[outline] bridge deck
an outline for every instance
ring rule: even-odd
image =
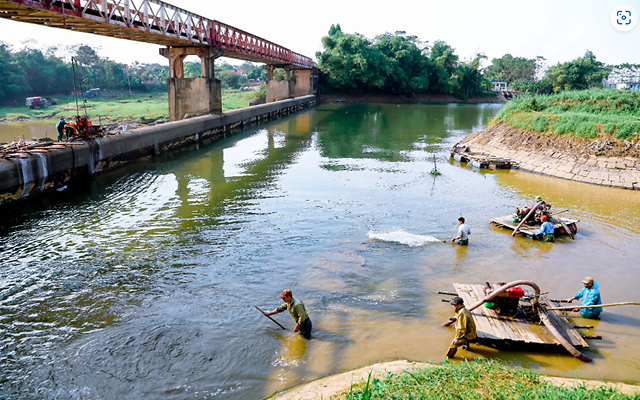
[[[305,68],[312,68],[314,63],[311,59],[271,42],[226,24],[200,16],[158,0],[141,0],[135,4],[127,0],[0,0],[0,18],[65,29],[87,33],[167,46],[191,47],[196,46],[210,46],[220,49],[223,56],[268,64],[290,64]]]

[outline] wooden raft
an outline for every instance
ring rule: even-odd
[[[517,224],[513,222],[512,218],[516,215],[514,214],[504,216],[491,219],[491,223],[499,227],[505,228],[513,230],[517,227]],[[521,227],[517,233],[529,237],[535,235],[541,229],[540,225],[529,225],[525,223]],[[566,234],[565,230],[561,223],[557,222],[553,224],[555,233],[559,235],[562,234]],[[561,218],[556,216],[551,219],[562,219],[567,226],[575,225],[580,220],[567,218]]]
[[[513,160],[499,157],[495,157],[485,153],[479,152],[472,152],[468,146],[457,144],[451,149],[451,156],[458,161],[467,163],[475,168],[502,169],[510,169],[514,164]]]
[[[499,315],[495,310],[480,306],[471,312],[476,326],[478,338],[486,341],[515,342],[535,346],[562,346],[549,332],[544,325],[527,321],[522,319]],[[565,317],[558,311],[547,311],[547,315],[556,329],[576,348],[588,348],[589,346],[581,335]],[[459,296],[463,298],[465,306],[469,306],[476,303],[485,297],[482,285],[454,283],[454,287]],[[558,306],[541,296],[539,302],[552,307]]]

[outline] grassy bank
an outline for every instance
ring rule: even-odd
[[[168,105],[166,93],[135,93],[131,95],[125,93],[111,97],[98,97],[87,99],[86,105],[89,116],[95,121],[100,118],[108,120],[119,119],[141,120],[146,119],[168,119]],[[75,96],[57,96],[51,98],[59,104],[46,108],[33,110],[23,105],[4,107],[0,107],[0,119],[11,121],[42,119],[57,119],[61,116],[68,118],[76,114]],[[222,109],[226,111],[249,106],[249,102],[254,99],[256,92],[252,91],[222,90]],[[81,108],[83,99],[79,99],[80,103]]]
[[[396,374],[388,373],[384,379],[373,378],[354,384],[348,392],[334,399],[345,400],[401,399],[450,399],[454,400],[479,399],[493,400],[500,399],[538,399],[553,400],[557,399],[578,400],[587,399],[591,400],[610,399],[640,399],[640,394],[625,395],[612,388],[602,387],[590,389],[585,386],[572,387],[556,386],[545,380],[539,375],[529,370],[507,368],[505,364],[490,359],[456,364],[447,364],[440,368],[417,369],[410,372],[406,371]]]
[[[515,99],[506,104],[497,115],[493,123],[505,123],[515,128],[568,135],[589,138],[593,138],[599,135],[612,135],[618,139],[625,140],[637,139],[640,131],[640,92],[622,91],[614,89],[593,89],[589,90],[567,92],[551,95],[526,95]]]

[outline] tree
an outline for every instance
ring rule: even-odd
[[[430,86],[431,92],[444,94],[451,93],[452,87],[451,77],[458,65],[458,57],[454,53],[454,49],[443,41],[439,40],[435,42],[430,51],[430,60],[434,67],[429,74]]]
[[[601,86],[603,80],[609,73],[610,68],[605,67],[602,63],[597,61],[595,56],[592,52],[587,50],[583,57],[578,58],[574,60],[553,66],[547,70],[546,77],[551,83],[555,92],[567,90],[581,90],[593,87]]]
[[[15,58],[7,44],[0,42],[0,71],[3,71],[0,74],[0,97],[3,101],[17,98],[31,91],[31,87],[28,83],[24,71],[20,69]]]
[[[529,59],[522,57],[514,57],[510,54],[506,54],[502,57],[492,59],[492,64],[486,68],[486,77],[493,81],[506,82],[510,84],[516,81],[532,82],[535,81],[539,58],[535,59]]]
[[[330,87],[340,90],[347,90],[359,92],[380,89],[384,87],[385,83],[384,77],[379,74],[379,64],[383,58],[381,51],[372,49],[371,42],[363,36],[358,34],[344,34],[339,26],[332,25],[329,31],[329,35],[321,38],[325,51],[316,53],[321,70],[327,75],[327,82]]]
[[[428,75],[431,64],[425,54],[426,49],[425,45],[420,42],[416,36],[407,36],[404,31],[397,31],[395,34],[387,33],[377,36],[374,41],[372,48],[380,51],[384,57],[382,61],[382,70],[379,72],[384,75],[385,81],[384,91],[395,93],[419,93],[424,92],[428,89],[429,85]]]
[[[481,61],[487,58],[484,54],[479,54],[469,63],[463,62],[460,63],[453,74],[451,81],[452,92],[457,97],[465,100],[472,96],[480,94],[488,87],[488,81],[480,68]]]

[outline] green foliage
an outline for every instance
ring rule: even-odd
[[[609,72],[609,68],[605,67],[602,63],[597,61],[595,56],[591,51],[587,51],[583,57],[567,62],[553,66],[547,70],[546,77],[551,83],[555,92],[571,90],[582,90],[601,86],[604,78],[608,76]]]
[[[369,377],[366,383],[361,382],[351,388],[348,393],[340,397],[341,400],[363,400],[386,399],[406,400],[413,399],[429,400],[470,399],[484,400],[507,399],[534,400],[609,400],[640,399],[639,395],[624,395],[614,388],[601,387],[593,389],[583,386],[555,386],[530,370],[510,369],[503,363],[491,360],[478,360],[470,363],[448,364],[438,367],[403,372],[396,374],[389,373],[381,379]]]
[[[494,58],[491,65],[486,68],[486,77],[492,81],[507,82],[508,84],[512,84],[517,81],[531,82],[535,81],[535,78],[537,63],[536,59],[529,59],[521,57],[514,57],[510,54],[507,54],[500,58]]]
[[[516,128],[592,138],[600,134],[611,134],[620,139],[637,138],[640,131],[640,93],[629,91],[621,91],[613,89],[592,89],[582,91],[564,92],[552,95],[534,95],[518,97],[505,105],[496,116],[494,122],[505,123]]]
[[[483,77],[480,63],[485,57],[481,54],[468,63],[460,62],[452,47],[442,41],[436,41],[430,49],[415,36],[408,35],[403,31],[381,34],[370,40],[359,34],[345,34],[338,25],[332,25],[329,31],[329,35],[321,38],[325,51],[316,53],[322,73],[321,78],[322,90],[328,92],[353,92],[407,94],[432,93],[439,94],[453,94],[464,99],[474,95],[483,94],[489,82]]]

